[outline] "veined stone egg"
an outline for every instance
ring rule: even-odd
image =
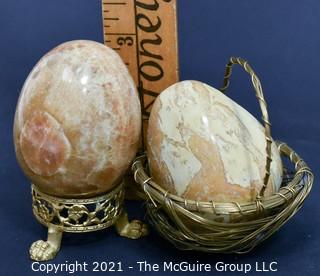
[[[126,67],[116,52],[104,45],[96,42],[80,40],[63,43],[45,55],[34,68],[28,77],[23,87],[16,110],[14,126],[14,139],[17,159],[26,175],[42,191],[51,195],[63,197],[88,197],[98,195],[111,189],[118,184],[135,156],[139,145],[141,128],[141,112],[139,98],[133,81]]]
[[[195,81],[184,81],[173,85],[160,94],[154,104],[150,116],[147,137],[147,152],[151,174],[155,182],[170,192],[184,198],[202,201],[229,202],[245,202],[254,200],[262,186],[265,174],[266,156],[266,143],[263,126],[247,111],[219,91],[203,83]],[[282,180],[282,164],[279,152],[276,145],[272,142],[272,152],[271,175],[265,195],[270,195],[279,190]]]

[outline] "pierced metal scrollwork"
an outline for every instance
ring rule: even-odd
[[[120,185],[105,195],[89,199],[66,199],[53,197],[40,192],[34,184],[32,187],[33,208],[33,212],[38,221],[47,227],[54,226],[59,230],[65,232],[73,232],[73,233],[94,231],[106,228],[114,224],[121,214],[123,206],[124,194],[123,185]]]
[[[87,199],[67,199],[50,196],[38,190],[36,186],[32,185],[32,195],[33,201],[32,206],[34,215],[40,223],[48,227],[48,236],[47,240],[39,240],[34,242],[31,246],[29,251],[31,260],[42,261],[53,260],[60,249],[63,232],[67,232],[78,233],[96,231],[115,225],[115,227],[120,236],[126,237],[132,239],[137,239],[148,234],[148,229],[146,225],[140,221],[134,220],[130,222],[124,207],[124,195],[125,191],[123,183],[104,195]]]

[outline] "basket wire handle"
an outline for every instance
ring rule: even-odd
[[[230,79],[232,72],[233,65],[237,64],[244,68],[245,71],[251,76],[251,80],[253,85],[259,102],[260,108],[262,112],[262,121],[264,122],[266,143],[266,164],[265,169],[266,171],[263,185],[258,195],[257,194],[257,199],[263,197],[269,181],[270,173],[270,169],[272,160],[271,155],[271,146],[272,142],[271,133],[271,124],[269,120],[269,117],[267,109],[267,104],[264,98],[262,87],[259,79],[252,68],[247,61],[239,57],[231,57],[226,67],[223,86],[220,90],[225,93],[228,88],[230,83]]]

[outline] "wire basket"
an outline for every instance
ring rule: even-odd
[[[194,201],[182,198],[172,194],[165,190],[152,180],[149,171],[146,153],[139,156],[132,165],[135,181],[142,187],[147,199],[146,205],[149,221],[163,237],[171,242],[179,249],[223,253],[246,253],[273,234],[295,214],[301,207],[312,187],[314,178],[312,171],[296,152],[283,142],[276,142],[282,158],[287,160],[293,168],[291,172],[287,167],[283,166],[283,180],[280,190],[271,196],[265,198],[264,193],[269,181],[271,160],[271,126],[260,81],[248,62],[240,58],[231,58],[227,65],[224,80],[224,86],[220,91],[225,92],[229,85],[233,65],[237,64],[243,67],[250,76],[262,111],[262,118],[265,127],[266,147],[266,172],[263,185],[255,200],[251,202],[241,203],[236,202],[222,203]],[[220,218],[228,218],[228,221]]]

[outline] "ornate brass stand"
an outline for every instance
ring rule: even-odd
[[[148,231],[146,225],[136,219],[129,223],[127,214],[124,208],[124,192],[123,183],[105,195],[87,199],[69,199],[53,197],[39,191],[35,185],[32,186],[33,212],[39,222],[48,228],[48,237],[47,241],[40,240],[33,243],[30,248],[30,256],[32,260],[41,261],[47,261],[53,259],[59,251],[63,232],[80,233],[100,230],[115,225],[118,233],[122,236],[133,239],[137,239],[146,235]]]

